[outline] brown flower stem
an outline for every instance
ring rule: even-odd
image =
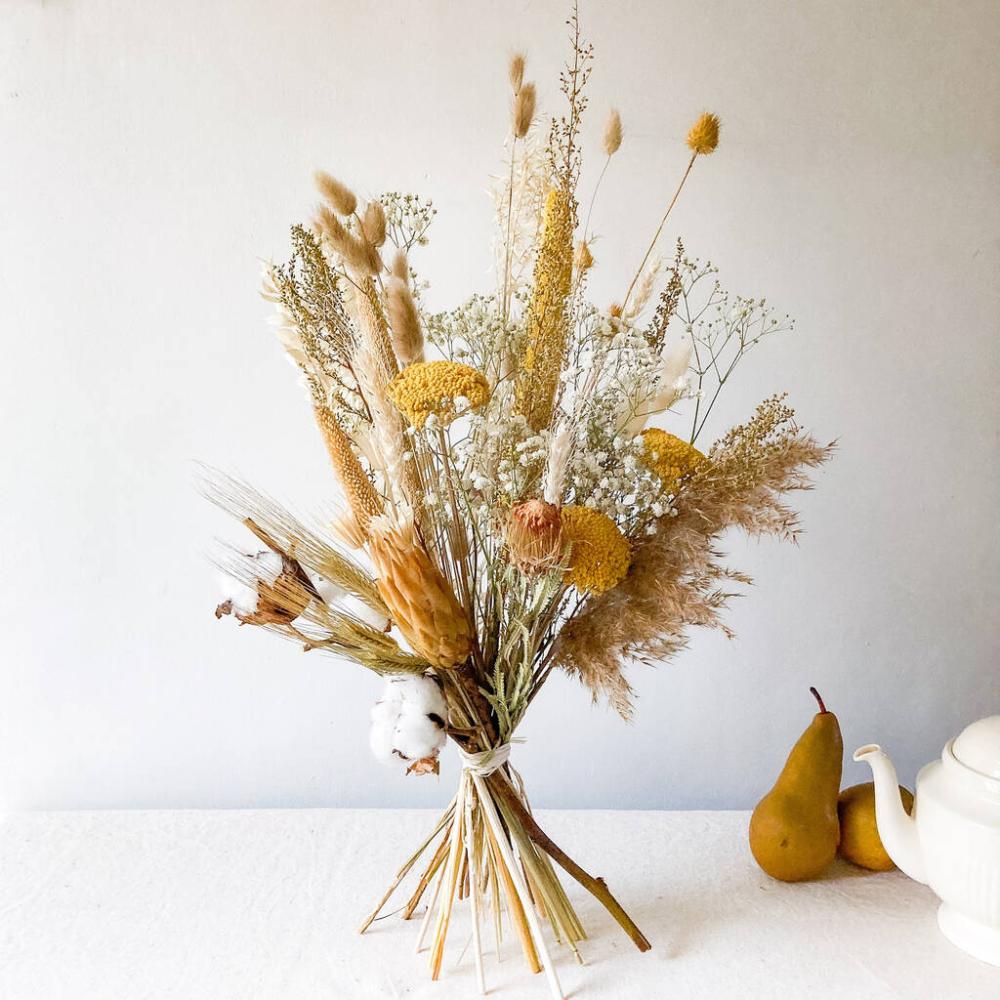
[[[457,795],[442,815],[437,824],[418,849],[399,870],[393,882],[375,908],[359,929],[359,933],[363,934],[370,926],[393,893],[433,840],[445,827],[451,820],[456,807]],[[449,842],[446,836],[445,843]]]
[[[532,975],[543,971],[533,942],[523,906],[519,898],[509,871],[500,854],[500,850],[492,831],[487,824],[486,831],[494,863],[501,876],[507,897],[509,915],[519,937],[526,962]]]
[[[557,846],[542,830],[522,802],[504,774],[498,771],[486,779],[493,793],[516,818],[532,841],[548,854],[561,867],[596,898],[608,911],[640,951],[649,951],[651,945],[623,908],[609,891],[603,879],[591,876]]]
[[[630,283],[621,307],[624,314],[629,298],[640,275],[658,241],[668,217],[678,198],[697,157],[698,153],[693,153],[677,188],[662,218],[651,243],[644,256],[635,275]]]
[[[449,825],[427,869],[422,875],[414,892],[409,901],[404,908],[402,916],[406,920],[411,919],[414,911],[419,904],[425,890],[429,886],[444,860],[448,852],[451,830]]]

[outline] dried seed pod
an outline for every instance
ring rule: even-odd
[[[241,624],[262,625],[287,625],[294,621],[317,595],[314,586],[297,561],[278,551],[265,550],[246,557],[252,565],[253,584],[236,580],[230,581],[231,596],[217,606],[215,613],[217,619],[232,613]]]

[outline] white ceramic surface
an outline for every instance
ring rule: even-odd
[[[876,790],[876,820],[883,845],[896,864],[911,877],[930,886],[942,901],[938,916],[939,928],[956,946],[984,961],[1000,967],[1000,716],[993,716],[969,725],[956,739],[947,742],[940,759],[925,766],[918,775],[912,815],[907,815],[898,796],[896,770],[879,746],[872,744],[859,748],[853,759],[868,761],[873,771]]]

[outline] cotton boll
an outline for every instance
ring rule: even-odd
[[[393,763],[394,725],[381,722],[372,726],[369,736],[370,747],[374,756],[379,762],[386,764]]]
[[[258,553],[253,557],[255,572],[259,580],[269,585],[273,585],[283,570],[283,560],[279,553],[267,550]]]
[[[390,621],[386,616],[376,611],[359,599],[351,595],[345,595],[339,603],[347,612],[377,631],[384,632],[388,631],[390,627]]]
[[[435,756],[443,746],[445,741],[444,730],[427,716],[419,712],[405,711],[398,718],[393,736],[393,748],[410,760],[415,760]]]
[[[220,574],[219,581],[219,591],[224,603],[228,602],[233,612],[239,615],[249,616],[256,612],[258,601],[258,594],[255,588],[227,574]]]
[[[388,679],[382,694],[371,710],[372,727],[369,738],[371,748],[375,758],[385,763],[397,762],[408,764],[407,773],[436,773],[436,759],[445,741],[446,702],[438,686],[431,678],[407,675],[400,675]]]
[[[447,708],[445,700],[440,688],[434,680],[428,677],[412,675],[402,675],[389,681],[389,685],[399,691],[401,697],[407,708],[427,714],[434,714],[445,720],[447,713]]]
[[[347,592],[343,588],[332,582],[314,574],[311,577],[315,588],[320,597],[325,604],[331,606],[335,605],[343,599]]]

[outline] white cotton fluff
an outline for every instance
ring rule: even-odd
[[[446,739],[443,725],[447,711],[446,703],[436,683],[431,678],[416,676],[400,676],[388,679],[382,695],[371,710],[370,745],[375,758],[384,763],[403,763],[437,756]]]
[[[324,604],[333,609],[343,611],[380,632],[388,631],[389,625],[389,619],[371,608],[358,598],[350,594],[340,586],[314,574],[311,578],[318,593]]]
[[[258,587],[223,572],[219,579],[219,589],[224,601],[231,602],[233,612],[244,617],[251,616],[258,610]],[[247,568],[257,580],[268,585],[273,585],[283,569],[283,560],[279,554],[269,550],[265,550],[254,555],[246,555]]]
[[[257,611],[258,595],[257,590],[241,581],[224,574],[220,574],[219,581],[219,591],[223,602],[229,601],[234,613],[245,617],[253,615]]]
[[[330,606],[334,606],[344,598],[347,592],[341,587],[315,574],[310,574],[311,578],[317,592],[324,603]]]

